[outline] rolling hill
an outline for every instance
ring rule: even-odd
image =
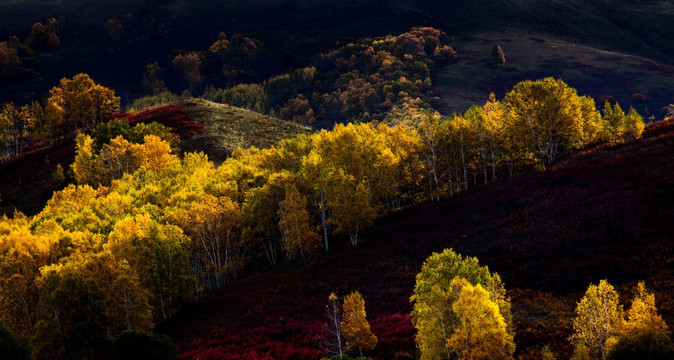
[[[142,95],[141,79],[144,66],[155,61],[165,68],[171,69],[170,61],[177,53],[206,50],[217,38],[219,32],[251,34],[263,43],[266,64],[257,69],[259,80],[289,70],[283,57],[313,59],[320,53],[334,49],[336,43],[344,44],[365,37],[401,33],[415,26],[433,26],[443,30],[456,42],[459,53],[469,55],[459,60],[469,67],[460,67],[460,77],[468,87],[488,87],[485,91],[495,91],[512,86],[511,77],[531,77],[530,70],[536,71],[540,77],[557,76],[559,63],[577,70],[563,72],[563,79],[587,94],[611,95],[615,89],[608,93],[595,91],[599,87],[622,83],[623,77],[597,68],[596,61],[608,64],[599,67],[611,69],[612,59],[590,58],[584,55],[586,51],[600,52],[609,51],[620,57],[637,56],[647,61],[672,65],[674,23],[670,20],[674,7],[673,1],[596,1],[584,0],[562,1],[536,1],[506,0],[490,1],[488,6],[477,2],[453,1],[297,1],[201,1],[198,7],[188,0],[119,0],[113,8],[108,0],[87,1],[88,7],[81,1],[50,2],[41,0],[11,0],[0,5],[0,40],[15,34],[25,40],[32,23],[65,15],[62,34],[62,50],[39,55],[42,66],[38,77],[10,83],[0,88],[0,98],[22,102],[41,97],[62,77],[84,72],[123,95],[126,103]],[[474,79],[472,49],[481,46],[486,31],[489,42],[481,51],[487,61],[494,41],[506,46],[506,54],[512,61],[517,57],[536,59],[546,46],[522,46],[521,35],[551,42],[561,42],[574,46],[565,46],[564,53],[573,59],[555,57],[552,63],[542,62],[533,69],[522,66],[507,67],[507,73],[485,80],[482,75]],[[463,92],[441,78],[438,92],[453,110],[465,111],[465,102],[460,101]],[[639,65],[618,70],[627,73],[628,78],[647,79],[648,84],[656,83],[671,74],[671,68],[656,66],[667,71],[655,77],[651,76],[652,67]],[[126,14],[133,14],[126,17],[124,33],[118,43],[109,40],[105,27],[107,19],[120,18]],[[657,92],[655,86],[632,89],[630,93],[642,92],[649,98],[668,97]],[[658,115],[661,107],[674,101],[671,97],[657,100],[650,108],[651,113]],[[588,69],[599,76],[590,76],[582,69]],[[179,83],[173,83],[174,91],[181,91]],[[458,72],[450,66],[449,74]]]
[[[113,117],[128,117],[131,122],[149,122],[156,121],[170,128],[181,137],[180,152],[203,151],[214,161],[219,163],[239,146],[245,149],[253,145],[262,148],[271,146],[278,141],[298,134],[314,131],[306,127],[239,108],[198,99],[184,99],[171,104],[145,109],[133,114],[120,114]],[[28,149],[22,157],[0,165],[0,214],[4,213],[10,215],[16,209],[28,215],[33,215],[41,210],[54,191],[68,184],[64,181],[55,181],[51,175],[59,163],[66,170],[67,180],[71,180],[69,166],[75,157],[75,143],[73,138],[66,138],[49,150],[36,143],[33,149]]]
[[[356,289],[363,295],[373,331],[381,340],[372,356],[376,359],[414,359],[416,352],[409,314],[414,278],[425,258],[432,253],[450,247],[463,254],[473,256],[501,275],[512,301],[516,329],[517,355],[524,359],[538,359],[541,346],[548,344],[560,358],[568,358],[572,348],[568,341],[575,304],[589,284],[605,278],[619,289],[623,303],[638,280],[643,280],[654,291],[660,312],[669,324],[674,324],[674,288],[672,223],[674,188],[673,168],[674,120],[649,124],[643,138],[633,143],[589,150],[572,156],[542,172],[527,173],[436,203],[406,209],[381,219],[365,234],[363,243],[353,248],[346,245],[305,267],[288,267],[254,275],[200,300],[157,327],[179,345],[182,359],[314,359],[320,356],[316,337],[324,321],[323,312],[330,291],[343,295]]]

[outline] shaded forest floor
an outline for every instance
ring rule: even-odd
[[[344,245],[304,267],[282,267],[244,279],[183,309],[168,323],[160,324],[158,331],[167,333],[179,345],[182,359],[315,359],[321,355],[316,337],[324,321],[323,312],[329,293],[334,290],[341,296],[358,289],[365,298],[367,313],[380,343],[371,356],[377,359],[411,359],[417,356],[409,315],[414,279],[425,258],[432,253],[450,247],[465,255],[477,256],[481,262],[501,275],[512,299],[518,358],[538,359],[540,347],[547,344],[562,358],[570,357],[571,320],[575,306],[589,284],[605,278],[619,290],[623,302],[630,298],[632,287],[641,279],[654,291],[660,312],[670,325],[674,325],[674,241],[671,235],[674,228],[674,175],[674,121],[649,124],[643,138],[634,143],[579,153],[542,172],[523,174],[441,202],[410,208],[382,218],[362,236],[362,243],[353,248]]]

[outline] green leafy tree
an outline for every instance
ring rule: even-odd
[[[632,107],[630,107],[629,113],[625,116],[621,131],[622,137],[625,141],[633,141],[641,137],[645,127],[644,120],[642,116]]]
[[[646,360],[669,360],[674,358],[674,345],[668,333],[661,331],[655,331],[626,338],[621,338],[610,350],[607,355],[607,360],[631,360],[635,359]]]

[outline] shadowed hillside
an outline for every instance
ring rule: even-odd
[[[11,83],[0,89],[0,97],[21,102],[44,96],[50,86],[62,77],[84,72],[114,88],[118,94],[123,94],[125,104],[142,95],[141,77],[145,66],[155,61],[165,67],[170,67],[170,60],[178,53],[208,49],[222,31],[230,35],[237,32],[251,34],[262,42],[265,54],[264,66],[257,69],[259,80],[289,70],[284,58],[310,60],[320,53],[333,49],[336,43],[344,44],[365,37],[399,34],[415,26],[433,26],[458,39],[488,31],[498,32],[505,41],[518,40],[508,35],[512,32],[525,33],[535,38],[548,38],[610,51],[638,56],[672,65],[674,23],[670,20],[674,9],[673,1],[593,1],[589,0],[547,1],[498,0],[487,3],[459,1],[383,1],[375,0],[353,1],[203,1],[198,4],[187,0],[118,0],[112,9],[108,0],[79,1],[10,0],[0,4],[0,42],[15,34],[25,41],[33,23],[65,15],[61,37],[62,48],[56,52],[38,54],[42,64],[39,77]],[[124,31],[118,41],[111,41],[105,26],[107,19],[123,19]],[[572,76],[564,80],[578,86],[580,93],[591,93],[591,87],[602,81],[594,78],[590,83],[578,81]],[[522,56],[537,57],[536,48],[524,48]],[[650,108],[652,112],[658,114],[659,109]],[[582,61],[575,61],[584,66],[589,65]]]
[[[433,252],[452,247],[459,253],[474,256],[502,276],[512,301],[516,329],[517,355],[527,359],[538,358],[540,347],[548,343],[561,359],[570,357],[571,320],[575,305],[588,285],[606,279],[617,287],[624,302],[639,279],[654,291],[659,310],[669,324],[674,324],[674,272],[671,266],[674,256],[672,237],[674,208],[669,200],[674,196],[674,160],[671,149],[674,144],[674,120],[649,124],[643,138],[633,143],[579,153],[542,172],[524,174],[441,202],[404,210],[384,218],[368,231],[362,244],[334,251],[307,267],[254,275],[184,309],[169,322],[160,325],[160,330],[169,334],[180,347],[182,358],[268,359],[319,358],[316,336],[320,330],[328,294],[333,290],[342,296],[356,289],[363,295],[373,331],[381,341],[372,356],[377,359],[415,359],[414,332],[409,321],[409,299],[414,286],[414,278],[424,259]]]
[[[463,36],[457,36],[450,42],[459,55],[459,61],[436,71],[434,79],[434,91],[443,101],[440,110],[444,113],[463,112],[473,104],[486,101],[491,91],[501,98],[516,83],[523,80],[550,76],[563,79],[582,94],[595,98],[599,107],[603,106],[601,99],[611,98],[627,108],[631,105],[647,118],[652,114],[660,118],[662,108],[674,101],[670,90],[674,87],[674,66],[641,57],[589,47],[573,41],[565,41],[546,36],[537,37],[525,32],[513,31],[489,31]],[[497,67],[490,56],[493,45],[499,45],[505,53],[506,63]]]

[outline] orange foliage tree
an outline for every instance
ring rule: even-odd
[[[357,348],[361,357],[363,356],[363,350],[369,351],[375,349],[377,342],[377,337],[371,332],[370,325],[366,318],[365,303],[360,293],[356,291],[345,297],[343,303],[343,312],[341,324],[342,331],[345,339],[347,348]]]

